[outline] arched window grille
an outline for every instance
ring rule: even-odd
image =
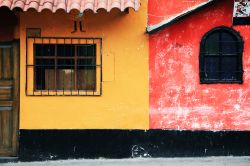
[[[208,84],[211,83],[244,83],[242,78],[243,74],[242,59],[243,46],[244,44],[242,38],[238,32],[228,27],[218,27],[213,29],[205,34],[202,39],[200,47],[200,82]]]

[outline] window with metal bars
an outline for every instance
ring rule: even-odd
[[[243,74],[242,60],[243,44],[243,40],[238,32],[228,27],[218,27],[213,29],[204,35],[201,42],[200,51],[200,82],[208,84],[211,83],[244,83],[242,78]]]
[[[77,95],[90,96],[101,95],[101,39],[90,38],[86,39],[66,38],[28,38],[27,41],[27,78],[27,84],[26,91],[28,95]],[[33,76],[33,87],[29,86],[30,82],[29,74]],[[33,54],[33,58],[29,57]]]

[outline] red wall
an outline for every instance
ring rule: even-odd
[[[243,62],[244,76],[244,82],[242,85],[238,84],[199,84],[199,55],[200,41],[203,35],[212,28],[223,25],[232,27],[233,0],[219,0],[214,4],[209,6],[200,11],[195,13],[188,17],[154,34],[150,35],[150,128],[156,129],[159,128],[163,129],[198,130],[250,130],[250,38],[250,26],[238,26],[233,28],[239,31],[245,43],[244,48]],[[166,1],[156,0],[149,1],[149,22],[151,25],[158,22],[150,16],[156,18],[163,15],[162,10],[172,13],[171,7],[174,1],[177,6],[182,6],[181,1],[171,0]],[[186,4],[183,3],[185,9]]]
[[[208,0],[149,0],[148,3],[148,23],[149,25],[153,25],[159,23],[159,22],[169,18],[178,14],[203,2],[205,2]]]

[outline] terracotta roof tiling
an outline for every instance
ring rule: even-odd
[[[74,9],[80,11],[78,12],[83,12],[86,10],[91,10],[96,13],[98,9],[104,9],[109,12],[111,9],[116,8],[121,9],[119,10],[123,11],[127,8],[132,8],[136,11],[139,9],[140,5],[140,0],[0,0],[0,7],[5,6],[11,9],[17,8],[21,8],[24,12],[31,8],[36,10],[40,12],[45,9],[52,10],[50,11],[55,12],[60,9],[64,10],[67,12],[69,12]]]

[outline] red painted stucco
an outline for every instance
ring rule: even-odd
[[[250,37],[250,26],[238,26],[232,27],[241,34],[245,43],[243,56],[244,84],[199,84],[199,56],[200,42],[203,35],[208,31],[218,26],[232,26],[233,0],[218,0],[216,3],[204,8],[203,9],[160,31],[150,35],[150,128],[190,130],[250,130]],[[171,13],[171,7],[175,1],[176,6],[182,6],[181,2],[174,0],[163,1],[149,0],[149,23],[158,23],[150,15],[161,16],[164,9]],[[183,3],[184,7],[187,5]]]
[[[207,0],[149,0],[148,3],[148,18],[149,16],[148,23],[149,25],[153,25],[159,23],[159,22],[174,16],[197,5],[203,2],[209,1]]]

